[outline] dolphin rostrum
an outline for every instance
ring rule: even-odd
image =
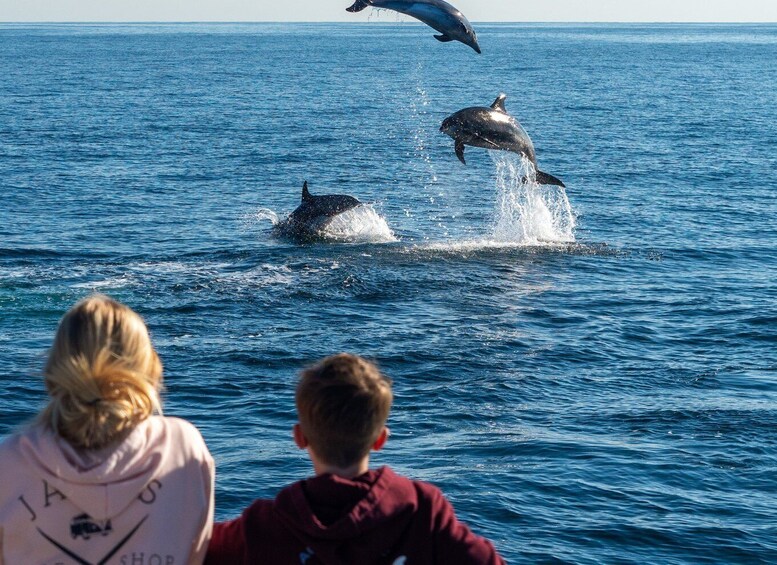
[[[461,110],[448,117],[443,121],[440,131],[455,139],[455,152],[460,161],[465,164],[464,153],[465,145],[489,149],[508,151],[525,156],[534,165],[536,172],[536,179],[539,184],[565,186],[561,180],[547,173],[541,172],[537,166],[534,144],[519,122],[506,111],[504,103],[506,95],[501,93],[490,107],[472,107]]]
[[[277,231],[283,235],[298,239],[315,239],[335,216],[352,209],[362,204],[358,199],[347,195],[323,195],[315,196],[310,194],[307,181],[305,181],[302,190],[301,204],[283,221],[276,226]]]
[[[355,0],[355,3],[345,10],[352,12],[359,12],[370,6],[377,8],[388,9],[412,16],[436,30],[442,34],[433,36],[440,42],[459,41],[469,46],[477,52],[481,53],[476,34],[470,23],[458,9],[443,0]]]

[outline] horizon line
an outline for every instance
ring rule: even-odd
[[[183,25],[198,24],[335,24],[358,25],[425,25],[421,22],[409,21],[401,21],[391,22],[381,21],[377,22],[334,20],[189,20],[21,20],[17,21],[0,21],[0,25],[59,24],[104,24],[108,25],[121,24],[130,25],[179,24]],[[713,24],[730,25],[776,25],[777,21],[729,20],[689,20],[685,21],[669,20],[548,20],[506,21],[473,20],[472,23],[485,24],[644,24],[709,25]]]

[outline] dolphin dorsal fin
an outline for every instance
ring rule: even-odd
[[[494,102],[491,106],[492,109],[499,111],[503,113],[507,113],[505,107],[504,103],[506,98],[506,94],[500,93]]]
[[[307,181],[304,181],[302,191],[302,199],[301,197],[302,202],[304,202],[312,197],[308,189],[308,185]]]

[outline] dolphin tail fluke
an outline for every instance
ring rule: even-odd
[[[359,12],[371,5],[371,0],[356,0],[352,6],[346,8],[346,11],[354,13]]]
[[[458,159],[465,165],[466,165],[466,163],[464,155],[465,147],[464,143],[460,141],[456,141],[455,146],[455,152]]]
[[[305,180],[303,185],[302,192],[302,199],[301,197],[302,203],[312,197],[308,189],[308,184]]]
[[[536,173],[536,179],[537,183],[547,185],[552,185],[559,186],[565,188],[564,183],[559,179],[547,173],[537,170]]]

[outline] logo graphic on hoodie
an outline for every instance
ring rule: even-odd
[[[92,535],[97,534],[105,536],[113,532],[110,519],[106,521],[98,522],[93,521],[89,514],[83,513],[73,518],[71,522],[70,530],[72,538],[76,540],[79,536],[88,541]]]
[[[40,529],[36,528],[41,535],[48,541],[71,558],[81,565],[104,565],[131,539],[148,517],[147,515],[117,544],[100,560],[95,564],[93,564],[55,540]],[[74,518],[74,521],[83,516],[90,517],[85,514]],[[90,524],[95,525],[94,522],[89,521]],[[72,524],[71,526],[71,536],[72,534]]]

